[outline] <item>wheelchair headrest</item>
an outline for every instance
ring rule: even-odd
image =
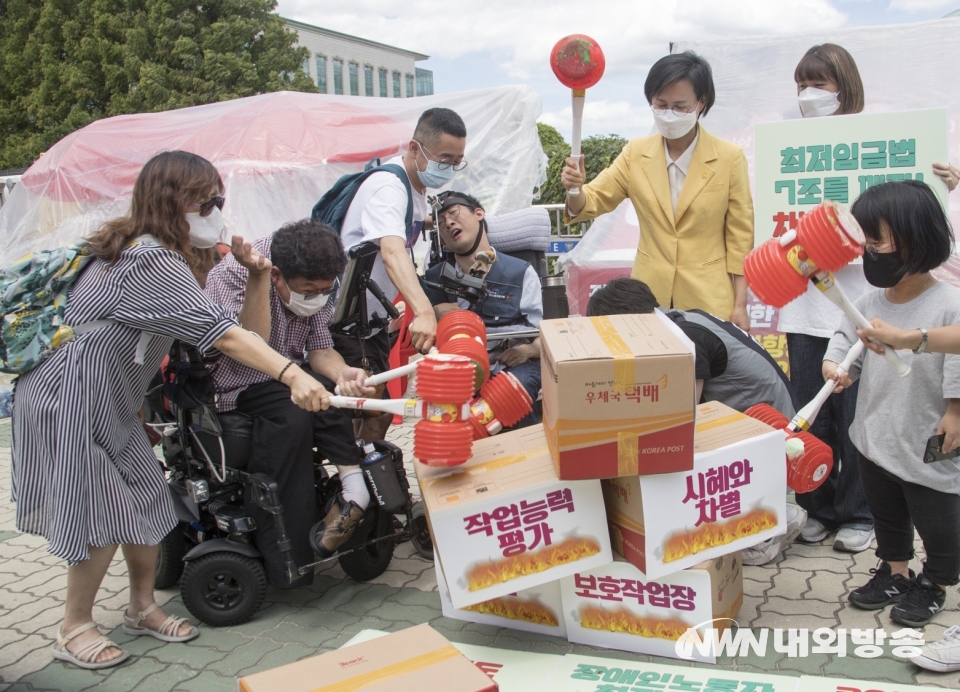
[[[541,207],[530,207],[525,209],[494,216],[486,216],[489,241],[494,248],[508,253],[525,250],[545,252],[549,249],[551,226],[549,211]]]

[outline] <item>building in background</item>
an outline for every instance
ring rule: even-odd
[[[310,56],[303,66],[304,71],[316,82],[320,93],[375,97],[403,98],[433,94],[433,72],[416,66],[417,62],[427,60],[429,56],[292,20],[285,19],[287,26],[298,33],[299,43],[310,51]]]

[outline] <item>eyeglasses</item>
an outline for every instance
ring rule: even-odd
[[[656,115],[665,116],[668,112],[672,112],[677,117],[681,117],[689,114],[694,111],[696,106],[683,107],[670,109],[662,108],[658,108],[652,105],[651,104],[651,109]]]
[[[440,212],[439,216],[441,221],[448,223],[456,220],[459,216],[462,205],[457,204],[449,208]]]
[[[437,163],[440,170],[444,170],[451,168],[455,171],[461,171],[468,165],[466,160],[462,159],[456,163],[441,161],[434,161]],[[416,141],[425,154],[432,156],[428,149],[422,145],[419,141],[415,140]]]
[[[897,251],[895,247],[890,243],[880,245],[868,244],[864,245],[864,253],[872,259],[876,260],[879,254],[885,254],[892,253]]]
[[[339,289],[340,285],[339,278],[336,278],[332,287],[331,288],[303,296],[307,300],[309,300],[321,296],[329,296],[335,293]]]
[[[215,196],[206,201],[198,204],[201,218],[209,215],[214,207],[216,207],[222,211],[226,199],[222,196]]]

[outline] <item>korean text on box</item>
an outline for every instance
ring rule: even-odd
[[[633,565],[619,557],[613,563],[560,580],[563,606],[569,642],[667,657],[677,657],[676,642],[690,628],[720,619],[711,626],[720,631],[725,630],[736,616],[742,604],[742,571],[739,553],[732,553],[658,579],[651,579]],[[704,653],[693,647],[693,659],[715,664],[714,652]]]
[[[572,573],[611,562],[612,556],[599,481],[558,481],[540,424],[474,442],[472,458],[462,466],[440,469],[415,462],[436,552],[443,569],[454,608],[462,608],[545,584]]]
[[[655,579],[727,553],[747,548],[786,531],[786,479],[785,442],[783,433],[717,402],[709,402],[698,407],[694,469],[687,472],[603,480],[604,495],[614,548],[648,576]]]
[[[671,320],[658,311],[652,314],[549,320],[541,322],[543,408],[546,437],[561,479],[608,478],[629,475],[673,472],[692,469],[695,383],[694,374],[694,346]]]

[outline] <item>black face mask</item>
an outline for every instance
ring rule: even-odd
[[[871,285],[881,288],[889,288],[897,285],[906,273],[904,263],[898,251],[878,253],[873,257],[868,253],[863,254],[863,263],[865,278]]]

